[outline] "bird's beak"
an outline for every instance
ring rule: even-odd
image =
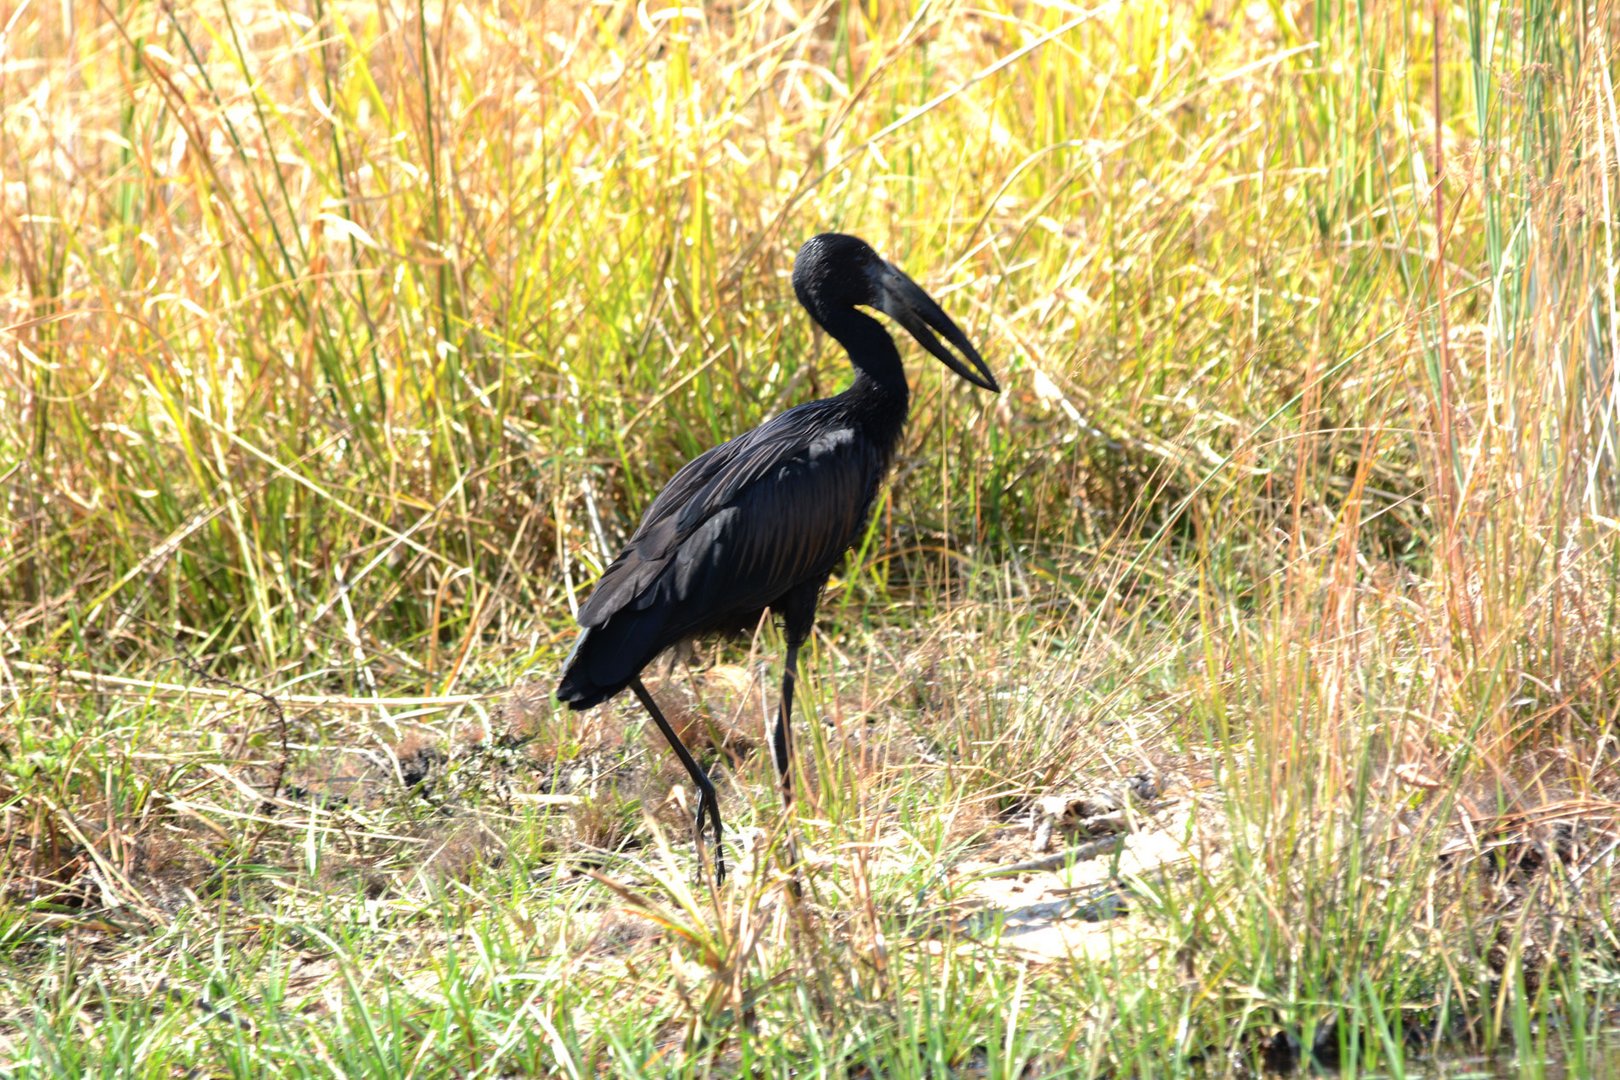
[[[954,322],[924,290],[892,264],[885,263],[877,275],[878,301],[872,305],[896,320],[925,348],[955,373],[972,384],[993,392],[999,392],[999,385],[981,356]],[[933,331],[937,331],[966,359],[967,363],[947,349]]]

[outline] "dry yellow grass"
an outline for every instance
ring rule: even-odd
[[[1436,6],[1234,3],[821,5],[124,3],[0,3],[0,474],[6,479],[0,569],[1,1055],[25,1072],[714,1073],[943,1074],[944,1069],[1166,1075],[1252,1060],[1275,1029],[1335,1043],[1364,1068],[1405,1069],[1404,1031],[1579,1056],[1612,1005],[1617,817],[1616,205],[1620,168],[1612,3]],[[693,885],[676,773],[623,709],[558,713],[547,696],[577,597],[681,460],[846,377],[789,297],[791,251],[827,227],[861,234],[922,279],[981,345],[1007,391],[986,408],[916,364],[917,405],[902,461],[869,536],[827,593],[801,720],[812,783],[801,819],[784,827],[756,740],[774,637],[709,650],[707,673],[676,669],[660,686],[715,762],[755,871],[713,899]],[[1125,814],[1124,856],[1002,890],[970,871],[1033,858],[1026,817],[1042,798],[1108,790],[1147,770],[1164,795]],[[999,948],[991,909],[1055,898],[1077,872],[1091,890],[1054,920],[1130,909],[1086,958]],[[814,854],[812,907],[790,918],[767,853],[789,826]]]

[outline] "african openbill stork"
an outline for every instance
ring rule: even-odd
[[[592,707],[629,687],[647,710],[700,792],[694,825],[700,848],[705,813],[713,823],[717,880],[724,880],[720,813],[710,779],[665,719],[638,675],[661,651],[693,636],[750,629],[767,608],[782,621],[787,645],[780,709],[770,736],[785,809],[792,803],[791,711],[799,650],[811,633],[820,592],[844,553],[858,540],[901,437],[908,411],[909,391],[898,349],[880,322],[856,309],[868,306],[892,317],[959,377],[997,393],[997,381],[967,337],[922,288],[856,237],[827,232],[809,239],[798,252],[792,278],[796,296],[817,323],[844,347],[856,372],[852,385],[837,396],[800,405],[701,455],[680,469],[654,501],[625,548],[605,571],[577,615],[583,629],[567,660],[556,696],[576,710]],[[967,360],[952,354],[931,331],[936,331]]]

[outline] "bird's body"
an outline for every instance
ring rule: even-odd
[[[840,559],[860,535],[898,443],[901,426],[872,423],[885,410],[904,417],[904,401],[874,395],[859,381],[842,395],[798,406],[707,452],[684,466],[650,506],[642,523],[578,613],[583,631],[569,660],[558,697],[577,708],[588,708],[622,691],[663,648],[690,637],[752,629],[766,608],[792,623],[797,608],[813,602]]]
[[[712,786],[639,682],[639,673],[663,650],[689,637],[752,628],[767,608],[782,620],[788,646],[782,709],[771,739],[785,801],[791,798],[789,717],[798,650],[811,631],[820,591],[843,555],[859,538],[900,441],[910,398],[898,351],[881,323],[855,310],[857,304],[878,307],[900,320],[928,349],[964,378],[994,391],[995,380],[956,325],[913,283],[855,238],[825,233],[806,243],[795,266],[794,289],[815,320],[844,345],[857,372],[851,387],[834,397],[802,404],[701,455],[679,470],[652,504],[623,551],[605,571],[577,616],[583,629],[566,663],[557,696],[575,709],[589,708],[630,687],[646,707],[699,787],[698,830],[706,810],[712,816],[718,853],[720,822]],[[972,370],[946,351],[926,328],[933,325],[975,365]]]

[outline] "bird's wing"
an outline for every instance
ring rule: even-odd
[[[625,549],[605,572],[578,615],[581,625],[595,628],[623,610],[643,611],[660,604],[679,607],[668,629],[695,628],[725,612],[759,610],[805,577],[828,566],[853,541],[884,465],[878,453],[849,426],[827,423],[828,415],[805,405],[701,455],[680,470],[652,505]]]

